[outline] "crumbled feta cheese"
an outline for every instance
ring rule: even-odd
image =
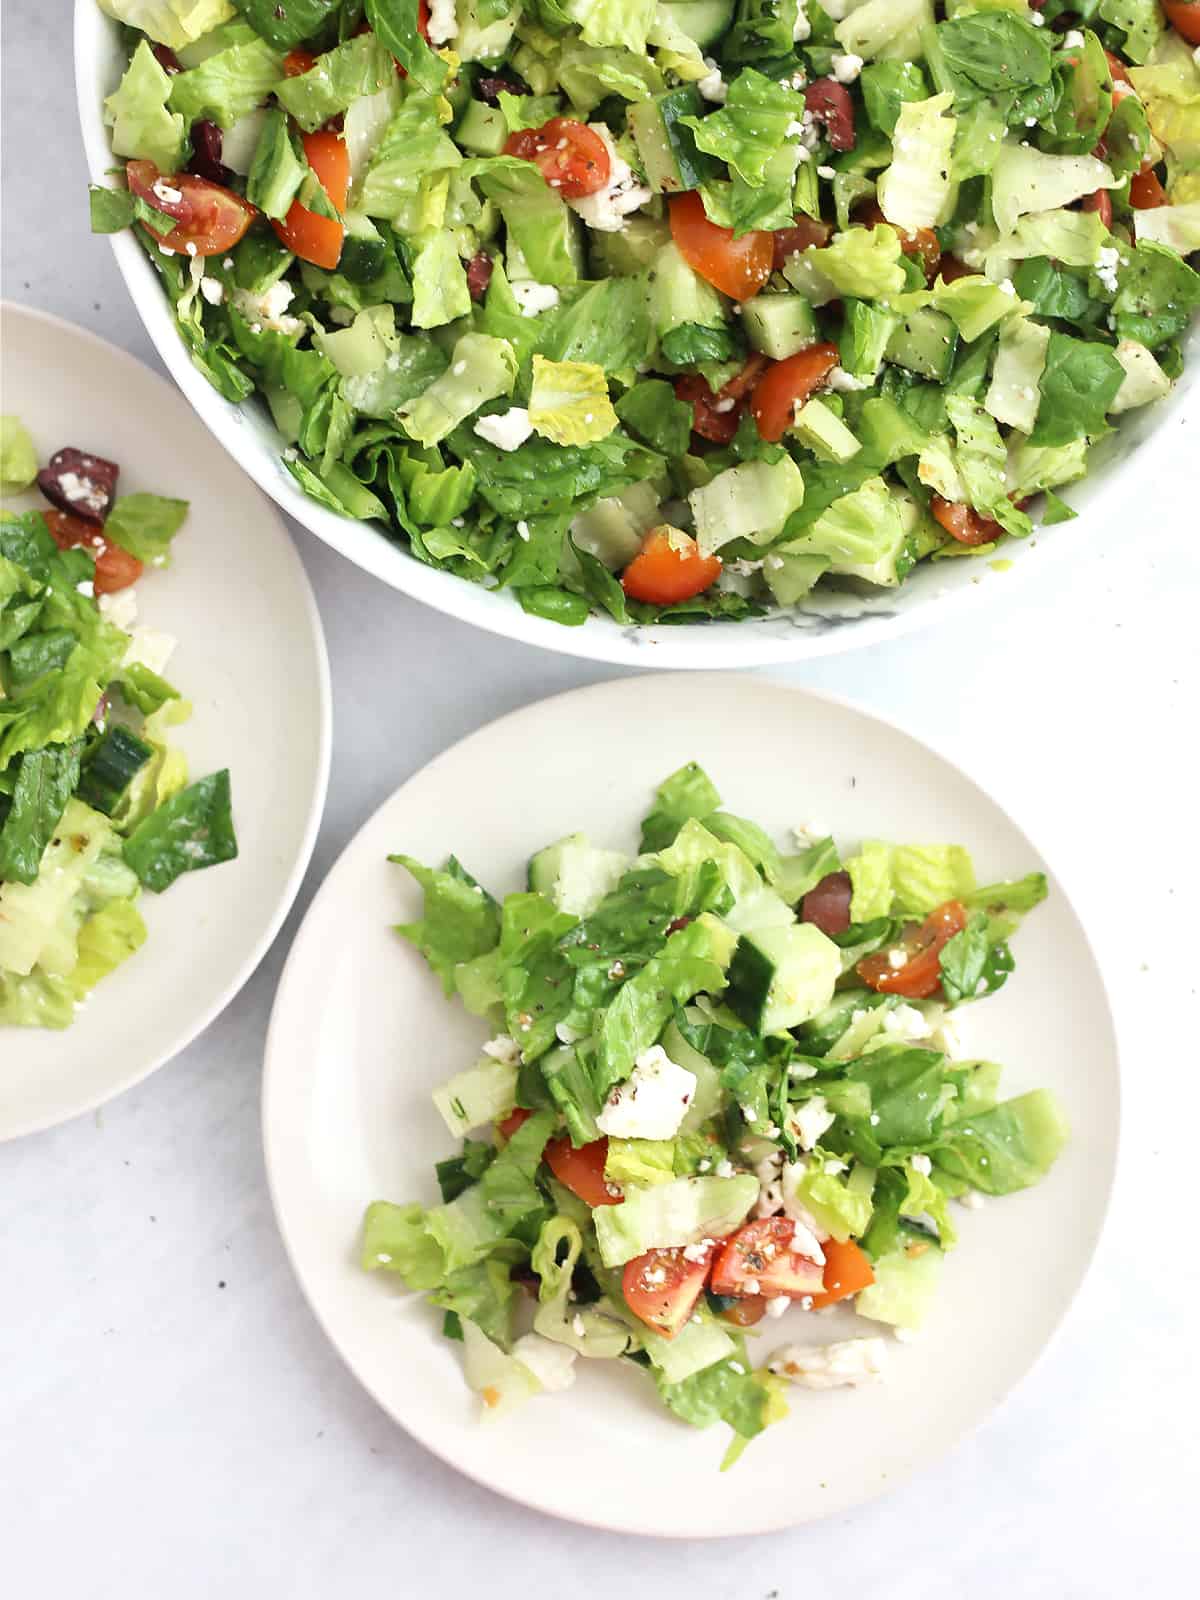
[[[578,1352],[570,1347],[530,1331],[513,1342],[512,1355],[527,1371],[533,1375],[547,1392],[558,1392],[570,1387],[575,1377],[574,1363]]]
[[[896,971],[907,965],[908,958],[905,951],[898,949],[894,949],[888,952],[888,962],[890,967]]]
[[[61,492],[72,505],[80,505],[94,513],[103,513],[107,502],[107,494],[91,478],[71,471],[66,471],[59,475],[58,481]]]
[[[793,42],[801,43],[809,39],[811,35],[811,24],[806,14],[807,0],[798,0],[796,21],[793,26]]]
[[[620,155],[606,126],[601,123],[588,125],[607,147],[610,160],[609,184],[596,192],[567,202],[589,228],[604,232],[619,232],[625,225],[625,218],[652,199],[652,191],[640,183],[627,162]]]
[[[757,1278],[749,1277],[743,1280],[742,1289],[744,1294],[750,1296],[757,1296],[760,1292],[760,1284]]]
[[[1009,296],[1016,297],[1016,291],[1015,286],[1011,278],[1005,278],[998,286],[1001,292]]]
[[[886,1348],[884,1339],[876,1336],[839,1342],[817,1347],[787,1346],[775,1352],[769,1364],[772,1372],[802,1386],[814,1389],[826,1389],[847,1385],[853,1386],[881,1379],[886,1363]]]
[[[555,1031],[556,1036],[561,1043],[570,1045],[578,1041],[583,1035],[564,1021],[556,1024]],[[524,538],[529,538],[528,524],[518,523],[518,532]],[[525,531],[521,534],[522,526]]]
[[[482,1052],[485,1056],[507,1064],[519,1064],[521,1056],[520,1045],[508,1035],[499,1035],[488,1041],[482,1047]]]
[[[669,1139],[675,1136],[696,1091],[697,1077],[672,1061],[660,1045],[655,1045],[638,1056],[629,1079],[614,1088],[596,1120],[600,1133],[619,1138]]]
[[[789,1296],[780,1295],[768,1298],[766,1305],[766,1315],[771,1318],[777,1318],[785,1314],[791,1303]]]
[[[910,1042],[922,1041],[931,1037],[933,1029],[924,1015],[914,1006],[902,1004],[886,1013],[883,1019],[883,1026],[885,1033]]]
[[[531,531],[528,522],[523,519],[519,519],[516,524],[516,530],[518,535],[523,541],[528,542],[531,537]],[[562,1042],[574,1042],[569,1040],[565,1040]]]
[[[826,381],[829,388],[835,392],[852,392],[864,390],[872,386],[869,381],[860,379],[849,373],[839,366],[832,369],[829,374]]]
[[[211,305],[215,306],[220,304],[224,301],[225,295],[224,285],[217,279],[205,276],[200,283],[200,291],[205,300]]]
[[[125,631],[129,631],[137,619],[137,605],[136,592],[132,586],[114,593],[98,596],[98,609],[106,621]]]
[[[792,832],[797,846],[801,849],[807,849],[822,838],[830,837],[830,833],[822,821],[808,820],[794,825]]]
[[[573,1316],[571,1325],[572,1330],[576,1337],[584,1337],[586,1330],[586,1324],[581,1314],[577,1313]]]
[[[733,1176],[735,1171],[733,1164],[726,1158],[720,1161],[717,1165],[715,1171],[716,1176],[725,1178]]]
[[[830,1111],[823,1096],[817,1095],[791,1111],[789,1122],[790,1127],[802,1149],[811,1150],[835,1120],[835,1113]]]
[[[430,0],[427,33],[429,42],[434,48],[445,45],[458,34],[455,0]]]
[[[700,1263],[706,1261],[714,1243],[712,1239],[705,1238],[689,1244],[683,1247],[682,1252],[684,1259],[694,1263]]]
[[[823,1165],[823,1170],[826,1175],[836,1176],[842,1172],[847,1170],[847,1163],[836,1158],[828,1158]]]
[[[479,418],[474,424],[474,430],[478,436],[502,450],[511,452],[516,449],[530,437],[533,431],[526,408],[513,407],[503,413]]]
[[[138,664],[159,675],[163,673],[175,649],[177,641],[171,634],[146,628],[136,628],[131,631],[130,640],[122,662],[123,667]]]
[[[932,1169],[931,1158],[924,1154],[918,1153],[909,1158],[912,1170],[923,1176],[930,1176]]]
[[[91,580],[83,580],[75,585],[76,591],[85,597],[89,598],[93,598],[95,593],[94,582]]]
[[[982,1209],[984,1202],[983,1196],[973,1189],[968,1189],[959,1198],[959,1202],[965,1209],[972,1210]]]
[[[168,184],[161,176],[151,184],[151,193],[165,206],[181,203],[183,197],[182,191]]]
[[[529,280],[519,280],[510,284],[511,291],[523,316],[532,317],[559,304],[560,296],[556,287]]]
[[[252,324],[256,323],[289,336],[303,331],[303,324],[299,319],[285,314],[294,297],[294,290],[287,281],[280,279],[259,295],[245,289],[235,289],[233,293],[233,305],[240,315]]]
[[[848,85],[853,82],[860,76],[864,63],[863,58],[853,53],[840,54],[834,53],[832,57],[832,75],[839,83]]]
[[[696,87],[702,98],[717,104],[724,103],[727,97],[728,87],[716,62],[710,58],[705,58],[704,64],[709,70],[705,76],[696,81]]]
[[[837,22],[844,20],[851,5],[851,0],[817,0],[820,7],[831,20]]]
[[[837,175],[836,169],[827,165],[820,165],[817,169],[817,173],[818,177],[827,181],[832,181]]]
[[[1107,291],[1115,295],[1118,289],[1118,272],[1120,265],[1120,252],[1116,246],[1107,246],[1099,249],[1095,272],[1096,276]]]
[[[1068,49],[1082,48],[1085,42],[1083,33],[1076,29],[1071,29],[1063,37],[1062,42],[1063,48]]]

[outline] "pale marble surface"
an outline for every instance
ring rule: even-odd
[[[1194,489],[1181,430],[1179,471],[1146,486],[1141,517],[1097,534],[1088,561],[1017,590],[989,573],[993,595],[975,614],[897,644],[779,674],[869,703],[956,756],[1028,826],[1077,899],[1110,980],[1125,1053],[1125,1136],[1116,1200],[1095,1268],[1071,1317],[1037,1370],[992,1420],[934,1471],[852,1517],[768,1540],[673,1546],[608,1536],[541,1519],[456,1477],[389,1421],[344,1370],[301,1300],[279,1244],[264,1183],[259,1140],[259,1060],[272,991],[300,910],[237,1002],[182,1058],[100,1114],[0,1150],[5,1219],[0,1235],[0,1509],[5,1587],[13,1596],[135,1600],[476,1593],[522,1600],[541,1585],[575,1594],[738,1597],[888,1596],[890,1600],[1093,1600],[1144,1588],[1185,1592],[1197,1560],[1196,1375],[1195,1131],[1197,1126],[1196,748],[1200,574]],[[508,709],[608,672],[478,634],[383,589],[296,529],[324,614],[333,666],[336,726],[329,807],[299,910],[361,820],[402,780],[452,740]],[[104,241],[89,237],[71,79],[68,0],[7,0],[4,9],[4,294],[78,321],[158,366]]]

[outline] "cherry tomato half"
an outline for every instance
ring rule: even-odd
[[[647,534],[638,553],[625,569],[621,579],[623,589],[630,598],[654,605],[670,605],[690,599],[711,587],[721,573],[722,563],[718,556],[703,556],[695,540],[676,529],[655,528]]]
[[[755,1220],[745,1224],[726,1240],[713,1266],[711,1290],[718,1295],[800,1298],[823,1290],[823,1263],[805,1256],[792,1248],[796,1226],[790,1218],[778,1216]]]
[[[773,231],[771,235],[773,246],[773,270],[780,271],[791,256],[810,247],[823,248],[828,244],[832,231],[831,225],[801,214],[796,216],[791,226]]]
[[[813,392],[823,385],[829,374],[840,362],[839,348],[830,342],[810,346],[783,360],[772,364],[756,386],[751,402],[751,408],[761,437],[768,442],[779,442],[793,422],[797,406],[807,400]]]
[[[919,926],[913,924],[895,950],[883,950],[860,961],[856,970],[865,983],[878,992],[896,994],[909,998],[929,998],[941,987],[940,953],[945,944],[967,925],[967,911],[960,901],[952,900],[934,909]],[[893,954],[903,955],[903,961],[897,964],[891,960]]]
[[[621,1204],[624,1196],[613,1192],[604,1175],[608,1146],[607,1138],[598,1139],[576,1149],[566,1135],[548,1142],[544,1152],[544,1159],[558,1181],[593,1208]]]
[[[537,129],[521,130],[511,135],[505,145],[505,154],[534,162],[550,187],[555,188],[566,199],[578,199],[594,193],[608,184],[611,174],[611,160],[608,149],[600,135],[585,124],[571,118],[555,117]]]
[[[983,517],[967,504],[949,501],[936,494],[931,499],[931,513],[940,524],[957,542],[970,546],[991,542],[1001,537],[1005,531],[997,522]]]
[[[1163,8],[1172,26],[1191,44],[1200,46],[1200,0],[1163,0]]]
[[[78,547],[86,548],[95,557],[94,592],[97,596],[116,592],[133,584],[141,577],[144,569],[141,561],[120,547],[108,541],[96,524],[56,509],[41,512],[55,545],[62,550]]]
[[[224,254],[242,238],[257,214],[256,209],[231,190],[203,178],[186,173],[163,175],[150,161],[134,160],[127,163],[126,176],[129,190],[157,209],[176,219],[175,229],[157,241],[166,249],[203,257]]]
[[[302,259],[328,270],[336,268],[340,259],[345,230],[343,223],[311,211],[295,200],[283,221],[272,219],[272,225],[281,242]],[[344,138],[333,130],[324,129],[302,135],[306,160],[338,214],[344,213],[350,181],[349,153]]]
[[[688,1320],[704,1287],[717,1245],[715,1241],[691,1252],[699,1258],[692,1260],[683,1247],[654,1249],[629,1261],[622,1272],[622,1294],[629,1309],[664,1338],[672,1339]]]
[[[768,364],[768,358],[760,354],[754,354],[739,373],[715,394],[701,375],[693,374],[678,380],[675,386],[676,397],[693,407],[693,431],[706,440],[719,444],[728,444],[734,437],[749,395]]]
[[[683,257],[694,270],[720,291],[741,303],[760,292],[773,270],[774,246],[771,233],[754,230],[735,240],[732,230],[719,227],[708,220],[699,192],[689,190],[670,201],[670,223],[673,240]]]

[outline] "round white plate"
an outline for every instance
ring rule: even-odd
[[[342,1357],[382,1406],[433,1452],[494,1490],[554,1515],[633,1533],[695,1537],[767,1531],[846,1510],[926,1465],[985,1417],[1040,1353],[1080,1284],[1101,1227],[1113,1170],[1119,1118],[1115,1042],[1103,985],[1078,918],[1057,887],[1017,936],[1018,972],[998,996],[961,1014],[965,1050],[1005,1062],[1007,1094],[1046,1084],[1062,1095],[1074,1138],[1049,1179],[1037,1189],[959,1215],[962,1244],[949,1258],[937,1310],[916,1343],[894,1345],[887,1383],[858,1391],[792,1393],[792,1416],[754,1441],[730,1476],[718,1472],[728,1430],[697,1433],[663,1413],[648,1382],[627,1364],[587,1362],[570,1392],[540,1397],[503,1422],[482,1425],[460,1369],[460,1346],[440,1338],[438,1312],[355,1264],[362,1210],[372,1199],[438,1201],[432,1165],[453,1148],[428,1092],[476,1054],[485,1028],[448,1001],[421,959],[391,928],[420,914],[419,894],[389,851],[439,863],[451,852],[498,895],[523,886],[526,858],[548,841],[579,829],[607,847],[636,848],[636,826],[658,782],[689,758],[705,765],[730,809],[785,835],[798,820],[820,817],[845,846],[864,836],[967,843],[986,878],[1014,876],[1041,865],[1036,849],[994,802],[945,759],[885,722],[847,705],[747,677],[671,675],[610,682],[534,705],[479,731],[437,759],[398,791],[357,834],[320,890],[295,941],[276,1001],[265,1055],[264,1138],[270,1183],[284,1241],[312,1308]],[[857,1323],[849,1311],[818,1317],[793,1310],[755,1343],[759,1354],[792,1337],[826,1343]]]
[[[1014,577],[1037,575],[1050,559],[1085,559],[1103,527],[1130,528],[1140,476],[1177,470],[1183,490],[1184,434],[1200,393],[1200,321],[1188,337],[1186,371],[1168,400],[1130,415],[1092,454],[1092,472],[1065,496],[1080,513],[1078,520],[1042,530],[1032,540],[1007,542],[1003,554],[1013,567],[1001,580],[982,559],[923,562],[898,590],[874,592],[871,598],[843,595],[813,600],[789,613],[752,622],[625,628],[607,616],[594,616],[575,629],[526,614],[510,592],[493,592],[422,564],[372,523],[356,521],[327,510],[303,494],[279,460],[283,442],[261,400],[235,405],[223,400],[191,363],[154,270],[130,232],[112,235],[115,257],[139,313],[164,362],[206,426],[262,488],[300,523],[355,564],[420,601],[477,627],[561,653],[645,668],[717,669],[781,663],[818,657],[896,637],[996,591],[1012,597]],[[96,0],[76,0],[74,39],[76,84],[84,143],[92,182],[105,184],[114,162],[102,113],[103,100],[119,83],[127,58],[119,26],[101,12]]]
[[[144,892],[140,904],[150,935],[140,951],[96,987],[72,1026],[61,1033],[0,1027],[0,1139],[43,1129],[94,1107],[146,1077],[190,1042],[222,1009],[251,975],[290,908],[311,853],[327,787],[330,745],[329,675],[323,633],[307,577],[280,516],[200,426],[175,389],[124,352],[64,321],[5,302],[0,377],[4,408],[26,422],[42,461],[65,444],[88,449],[121,465],[120,492],[154,491],[190,500],[190,514],[174,544],[170,568],[146,574],[137,587],[139,623],[172,634],[179,642],[166,674],[194,704],[193,716],[174,733],[194,777],[229,766],[240,854],[236,861],[184,876],[160,897]],[[2,503],[18,511],[47,503],[34,492]]]

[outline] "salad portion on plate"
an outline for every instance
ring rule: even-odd
[[[1044,1178],[1067,1140],[1064,1112],[1048,1089],[1001,1099],[999,1064],[960,1056],[952,1016],[957,1007],[995,992],[1015,969],[1009,939],[1048,890],[1042,873],[980,887],[968,851],[956,845],[893,845],[870,839],[845,855],[821,828],[799,829],[795,853],[782,853],[757,823],[724,811],[708,776],[692,762],[664,781],[642,826],[637,858],[568,835],[529,860],[527,890],[496,901],[454,857],[439,869],[396,855],[424,890],[424,915],[398,930],[424,957],[446,991],[495,1030],[479,1056],[434,1092],[434,1103],[460,1149],[435,1164],[441,1204],[373,1202],[363,1221],[362,1264],[429,1296],[448,1338],[462,1341],[466,1379],[491,1417],[572,1382],[577,1357],[639,1366],[671,1413],[700,1428],[721,1420],[734,1430],[731,1456],[785,1412],[788,1382],[815,1390],[875,1380],[886,1367],[885,1329],[905,1336],[927,1316],[957,1231],[950,1203],[1010,1194]],[[830,1340],[822,1314],[839,1303],[859,1314],[855,1334]]]
[[[170,741],[170,730],[190,715],[190,705],[163,675],[175,644],[170,635],[138,624],[134,585],[148,568],[162,568],[189,511],[187,501],[145,492],[118,495],[119,464],[75,447],[60,448],[40,471],[34,444],[18,418],[0,417],[0,492],[9,497],[36,486],[48,504],[42,510],[0,510],[0,1025],[67,1028],[95,985],[140,948],[147,932],[136,903],[143,887],[160,894],[183,874],[233,859],[237,854],[228,769],[189,784],[186,758]]]
[[[92,190],[93,226],[106,232],[132,226],[159,274],[194,362],[230,401],[262,394],[282,435],[284,467],[326,508],[381,523],[417,560],[488,587],[507,586],[527,612],[577,626],[596,608],[628,623],[750,618],[836,588],[877,595],[900,585],[918,562],[990,552],[1072,512],[1056,492],[1087,473],[1091,448],[1125,412],[1165,396],[1179,372],[1200,278],[1185,259],[1200,247],[1200,11],[1196,4],[882,0],[636,0],[385,0],[100,2],[129,28],[129,66],[105,105],[126,187]]]

